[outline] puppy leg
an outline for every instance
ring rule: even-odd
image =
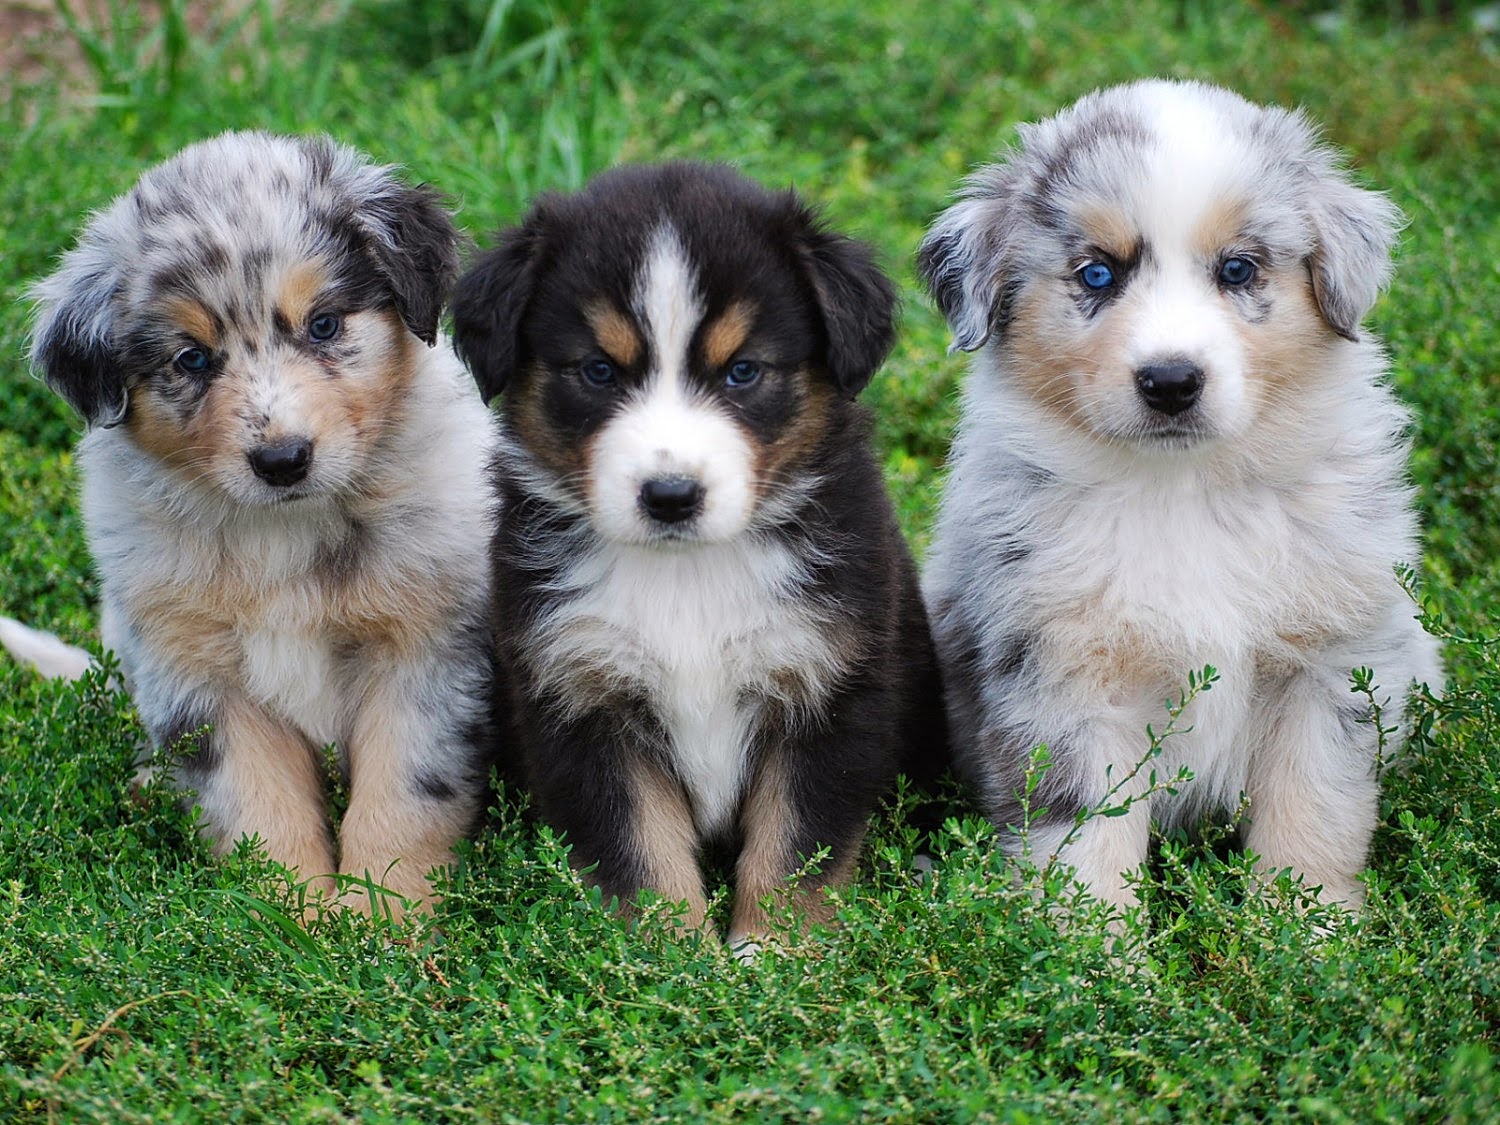
[[[769,932],[772,912],[790,901],[804,928],[831,920],[834,906],[823,891],[851,880],[870,817],[879,799],[882,783],[892,781],[895,774],[861,777],[857,771],[843,768],[838,760],[838,744],[830,737],[819,745],[771,747],[756,768],[741,811],[741,851],[736,865],[734,906],[728,940],[732,948],[756,949],[758,940]],[[788,881],[806,860],[826,846],[829,852],[820,870],[804,874],[793,890]],[[815,767],[817,778],[805,776]]]
[[[1147,749],[1143,721],[1134,739],[1125,724],[1116,729],[1097,723],[1084,725],[1051,746],[1052,763],[1029,802],[1033,815],[1024,838],[1008,830],[1001,839],[1007,852],[1044,869],[1055,862],[1073,867],[1075,880],[1097,898],[1121,908],[1135,906],[1137,898],[1125,875],[1145,862],[1149,849],[1150,798],[1143,795],[1150,785],[1149,768],[1133,773]],[[984,756],[991,763],[1012,761],[1009,770],[995,766],[985,772],[981,785],[989,818],[1002,828],[1021,828],[1023,813],[1019,795],[1025,784],[1024,767],[1014,759],[1023,741],[1007,733],[988,732],[981,740],[997,748]],[[1080,826],[1075,825],[1078,812],[1102,803],[1109,809],[1131,803],[1123,815],[1093,815]]]
[[[690,804],[680,784],[657,762],[650,733],[651,722],[642,715],[603,710],[573,718],[555,713],[528,711],[521,736],[528,756],[528,782],[544,819],[565,835],[574,865],[628,916],[640,890],[647,887],[667,899],[687,904],[680,924],[695,928],[706,924],[707,901],[697,857],[698,838]]]
[[[635,851],[642,869],[641,884],[671,901],[686,903],[686,909],[679,919],[682,928],[702,928],[706,921],[707,903],[697,856],[697,834],[690,805],[681,785],[653,762],[641,759],[628,764],[626,773],[632,797],[631,832]]]
[[[214,715],[203,720],[214,728],[200,751],[174,767],[174,776],[183,784],[197,790],[204,832],[212,838],[215,854],[227,854],[243,837],[258,837],[267,856],[310,881],[309,890],[331,899],[335,866],[327,818],[322,772],[316,751],[294,728],[240,696],[223,699]]]
[[[426,906],[434,901],[430,873],[453,862],[455,845],[471,830],[480,810],[486,776],[483,747],[476,745],[473,733],[482,720],[478,697],[451,690],[455,670],[436,663],[427,667],[387,668],[387,675],[372,678],[352,728],[348,749],[350,800],[340,831],[341,873],[369,880],[416,904]],[[365,889],[351,888],[342,896],[344,905],[367,913],[375,906]],[[399,918],[405,909],[399,901],[387,899],[380,906]]]
[[[1362,711],[1354,705],[1346,684],[1333,682],[1333,677],[1309,672],[1294,675],[1265,692],[1270,710],[1253,746],[1249,779],[1250,819],[1245,844],[1259,856],[1258,866],[1269,875],[1286,867],[1301,875],[1309,886],[1320,886],[1319,899],[1358,911],[1366,891],[1356,878],[1364,868],[1378,815],[1379,783],[1375,771],[1376,733],[1372,724],[1358,722]]]

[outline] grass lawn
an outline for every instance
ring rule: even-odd
[[[431,927],[328,918],[305,931],[253,852],[215,864],[167,793],[127,794],[138,730],[128,703],[95,680],[54,686],[0,660],[0,1120],[73,1122],[556,1121],[1500,1121],[1500,550],[1500,41],[1464,3],[1225,3],[1143,0],[916,5],[888,0],[679,5],[660,0],[462,0],[450,5],[257,0],[233,20],[167,0],[149,29],[122,0],[58,46],[72,70],[0,92],[0,610],[93,644],[96,595],[74,497],[76,420],[25,368],[26,287],[70,241],[81,219],[182,144],[231,126],[331,132],[451,192],[476,236],[516,217],[534,191],[575,185],[609,163],[669,156],[730,160],[769,183],[795,183],[843,228],[875,241],[904,293],[902,340],[868,395],[903,522],[919,552],[926,542],[963,367],[911,268],[920,233],[965,171],[1010,139],[1014,123],[1053,111],[1094,86],[1151,74],[1209,79],[1264,101],[1303,104],[1409,216],[1394,285],[1371,319],[1391,347],[1398,390],[1418,410],[1414,472],[1428,529],[1423,584],[1431,626],[1446,637],[1447,698],[1421,700],[1410,764],[1387,782],[1363,918],[1326,936],[1292,889],[1251,897],[1248,864],[1225,840],[1162,840],[1141,888],[1148,919],[1127,972],[1087,916],[1066,932],[996,856],[993,832],[954,803],[932,878],[909,877],[913,841],[894,811],[883,816],[837,929],[742,967],[714,941],[677,940],[658,917],[630,929],[602,911],[569,868],[561,843],[500,797]]]

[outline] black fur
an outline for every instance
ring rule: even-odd
[[[500,394],[514,375],[519,359],[521,318],[531,298],[535,269],[542,253],[536,231],[543,204],[538,204],[525,226],[506,231],[496,247],[478,257],[455,292],[453,312],[456,350],[470,369],[487,403]]]
[[[520,226],[502,232],[494,249],[478,256],[454,294],[455,343],[488,400],[501,393],[520,366],[536,357],[526,335],[545,341],[573,309],[558,309],[554,299],[567,293],[566,305],[595,293],[627,291],[652,228],[640,220],[669,203],[672,221],[701,269],[710,318],[736,294],[764,295],[802,321],[812,318],[821,340],[815,355],[849,399],[866,385],[894,343],[895,292],[866,245],[825,230],[819,217],[791,192],[771,193],[721,165],[626,166],[601,176],[576,196],[546,195],[535,204]],[[590,254],[590,247],[629,245],[627,256]],[[767,282],[791,277],[792,287],[783,293]],[[725,245],[744,249],[744,254],[723,253]],[[547,292],[537,292],[544,275]]]
[[[48,383],[90,426],[111,427],[123,422],[128,412],[128,395],[123,373],[111,354],[69,320],[60,318],[46,337],[38,341],[36,352],[37,363]]]
[[[367,230],[369,254],[391,291],[397,312],[411,331],[430,346],[436,342],[440,314],[459,268],[460,237],[438,192],[427,186],[411,186],[392,180],[379,198],[359,200],[352,217]]]
[[[789,601],[816,614],[833,647],[850,656],[829,694],[797,701],[797,686],[766,701],[748,741],[740,817],[762,771],[773,765],[786,777],[790,806],[785,874],[823,846],[830,849],[829,869],[846,868],[863,837],[866,821],[901,769],[930,783],[946,768],[947,746],[937,667],[913,562],[895,520],[870,443],[870,418],[852,399],[867,383],[893,343],[894,293],[866,246],[826,231],[794,194],[769,192],[727,168],[673,164],[611,171],[574,196],[547,196],[459,281],[455,303],[455,342],[486,396],[507,392],[504,426],[512,451],[496,464],[503,511],[494,549],[500,676],[523,752],[522,773],[543,818],[566,834],[575,857],[606,893],[628,903],[647,883],[650,863],[633,848],[629,770],[642,761],[670,775],[673,767],[670,726],[653,701],[651,668],[617,668],[588,685],[586,707],[546,679],[556,669],[537,666],[535,628],[577,594],[558,578],[602,543],[574,467],[591,438],[653,373],[652,339],[638,323],[641,347],[607,394],[579,380],[580,364],[603,353],[586,312],[603,300],[626,315],[650,240],[669,222],[697,278],[702,315],[693,346],[700,347],[706,326],[741,301],[755,309],[749,350],[779,374],[733,400],[733,417],[754,447],[768,450],[815,411],[822,424],[766,482],[763,502],[787,505],[739,535],[779,541],[803,561],[803,580]],[[686,375],[704,401],[724,394],[722,372],[695,364]]]
[[[826,364],[844,395],[852,400],[868,383],[894,344],[895,293],[891,283],[876,266],[868,246],[821,229],[815,216],[803,209],[799,216],[805,225],[798,241],[819,303],[827,339]]]

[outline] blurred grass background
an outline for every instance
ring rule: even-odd
[[[1414,472],[1429,533],[1424,579],[1432,625],[1448,636],[1449,696],[1420,702],[1412,766],[1388,784],[1364,920],[1325,938],[1283,898],[1246,897],[1247,866],[1232,849],[1166,839],[1143,887],[1151,925],[1128,972],[1087,924],[1064,936],[994,855],[990,831],[955,806],[935,878],[911,884],[909,833],[886,817],[836,933],[743,968],[712,943],[669,941],[659,925],[627,930],[588,902],[554,839],[520,822],[508,802],[471,851],[439,919],[442,928],[391,933],[347,918],[297,930],[252,853],[214,866],[166,797],[126,798],[137,731],[128,704],[93,682],[64,688],[0,666],[0,1118],[76,1121],[989,1120],[1500,1120],[1500,790],[1497,644],[1500,574],[1496,436],[1500,429],[1500,7],[1443,2],[1212,3],[1201,0],[957,4],[519,0],[197,3],[0,3],[0,281],[0,609],[81,641],[94,636],[95,591],[73,493],[76,420],[25,368],[26,287],[72,239],[82,218],[185,143],[233,127],[331,133],[447,191],[481,243],[540,190],[572,187],[610,163],[672,157],[724,160],[822,203],[835,225],[873,241],[904,294],[901,342],[867,396],[903,524],[920,552],[926,541],[963,366],[911,269],[919,235],[966,171],[1011,140],[1014,123],[1050,113],[1095,86],[1152,74],[1215,80],[1258,100],[1303,105],[1409,217],[1394,284],[1371,318],[1390,346],[1397,389],[1417,410]]]

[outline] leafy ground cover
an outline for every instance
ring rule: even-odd
[[[75,420],[24,368],[25,286],[72,237],[80,218],[182,144],[228,127],[327,130],[449,191],[476,236],[514,218],[535,191],[572,186],[611,162],[671,156],[729,160],[770,183],[796,183],[840,226],[875,241],[905,297],[902,341],[868,395],[903,523],[919,550],[926,540],[962,368],[910,268],[919,233],[965,171],[1009,139],[1014,123],[1052,111],[1095,85],[1151,74],[1218,80],[1260,100],[1304,104],[1409,215],[1396,282],[1372,318],[1392,352],[1397,388],[1418,410],[1414,472],[1429,533],[1423,585],[1452,679],[1445,699],[1418,701],[1419,732],[1406,768],[1389,776],[1362,921],[1332,928],[1291,889],[1249,895],[1247,862],[1224,838],[1162,840],[1141,885],[1146,918],[1117,957],[1085,903],[1069,929],[996,856],[992,832],[954,801],[932,876],[917,882],[899,809],[884,815],[836,930],[743,966],[712,941],[676,939],[659,917],[628,928],[604,913],[567,867],[565,845],[522,819],[517,798],[497,794],[494,821],[469,849],[434,925],[400,929],[334,916],[301,930],[290,902],[251,851],[213,864],[168,794],[127,791],[138,730],[128,704],[97,679],[60,687],[0,665],[0,1118],[95,1122],[688,1120],[959,1121],[1500,1120],[1500,641],[1500,489],[1497,485],[1500,106],[1494,10],[1441,4],[1062,3],[699,5],[599,0],[251,4],[228,16],[167,0],[149,13],[117,0],[71,22],[58,74],[13,82],[0,106],[0,608],[82,641],[93,634],[96,597],[73,495]]]

